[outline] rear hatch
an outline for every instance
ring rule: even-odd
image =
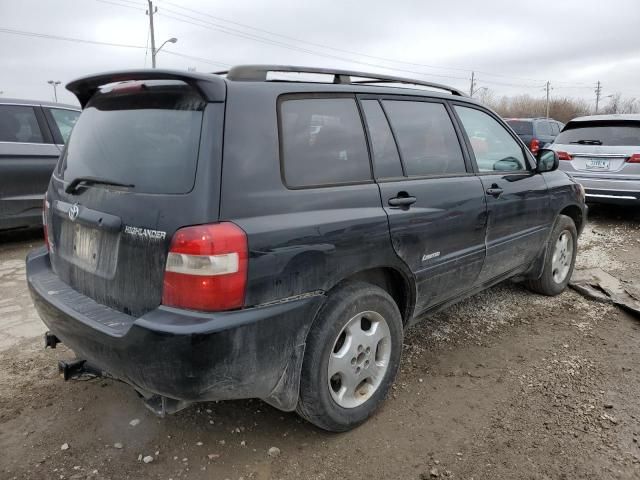
[[[573,121],[568,123],[563,130],[556,138],[553,144],[553,149],[559,151],[561,160],[566,160],[560,164],[564,170],[573,171],[584,177],[595,176],[602,177],[638,179],[640,175],[640,136],[640,122],[625,120],[590,120],[588,121]]]
[[[217,221],[224,103],[219,89],[213,100],[193,78],[172,74],[165,79],[155,71],[148,80],[143,73],[129,76],[122,74],[74,82],[68,86],[85,105],[54,173],[46,199],[48,204],[47,223],[52,268],[59,278],[81,293],[100,303],[127,314],[138,316],[158,306],[161,302],[164,270],[170,241],[176,230],[184,226]],[[213,75],[212,82],[225,82]]]

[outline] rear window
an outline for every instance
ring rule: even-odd
[[[5,105],[0,105],[0,142],[7,142],[32,143],[43,143],[43,139],[36,117],[33,107],[29,106]]]
[[[516,134],[521,135],[533,135],[533,124],[531,121],[515,120],[506,120],[506,121]]]
[[[595,121],[593,122],[569,122],[561,133],[556,138],[554,143],[559,144],[590,144],[610,146],[640,146],[640,122],[620,122]]]
[[[284,176],[287,186],[298,187],[326,185],[366,181],[371,179],[371,171],[367,147],[362,123],[355,99],[350,98],[287,99],[281,103],[280,110],[282,157]]]
[[[536,123],[537,134],[540,135],[544,135],[548,136],[552,134],[551,126],[550,122],[546,121],[540,121]]]
[[[78,177],[92,176],[115,182],[134,185],[132,190],[137,192],[177,194],[191,191],[194,183],[203,113],[205,103],[194,90],[182,82],[168,81],[147,81],[141,84],[134,82],[117,86],[112,90],[96,93],[89,102],[73,127],[61,165],[61,176],[69,182]]]

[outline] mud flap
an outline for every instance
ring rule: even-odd
[[[285,411],[294,411],[297,405],[299,395],[300,379],[302,364],[304,358],[305,344],[296,346],[278,382],[267,398],[262,399],[267,403],[280,410]]]

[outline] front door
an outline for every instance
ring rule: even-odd
[[[506,274],[513,273],[530,265],[544,246],[553,219],[548,197],[547,187],[542,175],[535,173],[523,146],[515,139],[496,117],[476,107],[457,105],[454,108],[466,134],[469,146],[474,155],[477,169],[485,194],[488,212],[488,221],[486,233],[487,256],[478,281],[480,283],[488,282]]]
[[[417,295],[416,313],[438,304],[472,287],[481,270],[485,254],[485,236],[486,210],[483,187],[480,179],[472,173],[460,143],[460,132],[455,128],[446,105],[439,101],[401,100],[388,97],[380,99],[361,99],[372,149],[374,170],[380,189],[383,206],[388,216],[392,241],[395,251],[408,265],[416,277]]]

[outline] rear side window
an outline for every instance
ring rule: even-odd
[[[381,178],[402,177],[403,173],[397,148],[395,141],[385,115],[378,101],[376,100],[365,100],[361,102],[368,128],[371,142],[376,177]]]
[[[43,139],[33,107],[29,106],[7,105],[0,105],[0,142],[7,142],[32,143],[43,143]]]
[[[73,128],[80,114],[80,112],[72,110],[51,108],[49,109],[62,138],[65,144],[67,142]]]
[[[629,122],[619,121],[615,122],[607,121],[580,122],[569,122],[561,133],[555,138],[555,144],[578,144],[616,146],[640,146],[640,122]]]
[[[284,100],[280,106],[281,140],[284,179],[287,185],[293,187],[315,186],[358,182],[371,180],[371,171],[368,152],[362,122],[354,98],[307,98]]]
[[[544,121],[538,121],[540,122],[536,122],[536,126],[537,134],[540,135],[551,135],[551,129],[550,122]]]
[[[512,129],[513,129],[516,134],[521,135],[533,135],[533,122],[529,121],[519,120],[507,120],[507,122]]]
[[[552,135],[557,135],[559,132],[560,131],[559,124],[555,122],[551,122],[551,125]]]
[[[194,184],[203,114],[205,103],[197,93],[183,82],[154,80],[127,84],[95,94],[83,110],[74,127],[62,160],[61,175],[67,182],[79,177],[91,176],[115,182],[134,185],[132,190],[137,192],[174,194],[190,192]]]
[[[478,168],[480,172],[506,172],[526,170],[526,163],[523,151],[521,146],[498,121],[486,113],[476,109],[466,107],[454,106],[466,132],[472,147]]]
[[[444,105],[440,103],[386,100],[383,103],[396,137],[406,172],[408,176],[440,175],[466,173],[466,169],[460,145],[452,123]]]

